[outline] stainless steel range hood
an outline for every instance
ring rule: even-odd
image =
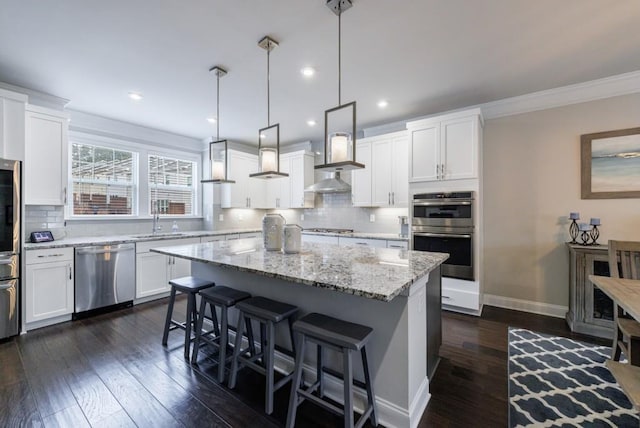
[[[340,172],[334,172],[332,177],[324,179],[306,188],[304,192],[327,193],[340,193],[351,192],[351,186],[340,178]]]

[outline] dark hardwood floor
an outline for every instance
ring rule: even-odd
[[[264,378],[247,370],[240,375],[237,388],[232,391],[214,381],[215,366],[202,359],[200,364],[192,367],[183,359],[181,333],[171,333],[168,349],[160,345],[167,300],[162,300],[87,319],[40,329],[0,343],[0,427],[42,426],[53,427],[162,427],[169,426],[202,427],[282,427],[286,419],[288,387],[276,394],[276,409],[270,417],[263,413]],[[431,385],[431,400],[419,427],[504,427],[507,423],[507,326],[522,327],[545,333],[578,338],[595,343],[609,343],[589,337],[571,334],[563,320],[485,306],[482,318],[444,312],[442,359]],[[297,427],[323,427],[340,426],[340,419],[306,402],[298,410]],[[177,305],[184,312],[184,298]]]

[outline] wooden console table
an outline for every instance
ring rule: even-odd
[[[566,315],[566,320],[572,331],[608,339],[612,338],[614,333],[613,308],[613,301],[595,285],[589,280],[589,275],[609,276],[608,259],[608,249],[607,245],[587,246],[566,243],[570,256],[570,281],[569,310]]]

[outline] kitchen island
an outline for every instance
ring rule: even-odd
[[[299,254],[286,254],[264,250],[261,240],[245,239],[151,249],[159,253],[192,261],[192,275],[212,280],[220,284],[296,305],[300,308],[299,317],[312,311],[373,327],[374,331],[368,350],[380,421],[384,426],[416,427],[429,400],[429,381],[437,365],[441,334],[440,312],[441,298],[441,281],[440,266],[447,258],[448,254],[368,247],[341,247],[334,245],[305,243]],[[326,395],[340,402],[342,398],[342,383],[339,378],[327,376]],[[284,353],[276,355],[276,367],[287,372],[293,369],[293,359]],[[354,401],[360,412],[366,400],[364,391],[356,387]],[[290,349],[290,342],[283,328],[277,335],[277,343]],[[327,365],[339,368],[339,355],[328,355]],[[315,350],[311,349],[305,357],[307,368],[313,367]],[[363,379],[361,365],[354,363],[355,379]],[[306,380],[315,378],[310,369],[305,375]]]

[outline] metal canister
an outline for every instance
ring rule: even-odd
[[[302,227],[296,224],[286,224],[283,229],[283,234],[284,252],[289,254],[294,253],[299,253],[301,249],[301,237]]]
[[[282,241],[283,227],[285,223],[285,220],[283,216],[279,214],[265,214],[262,221],[262,228],[264,244],[265,249],[271,251],[280,251],[282,248]]]

